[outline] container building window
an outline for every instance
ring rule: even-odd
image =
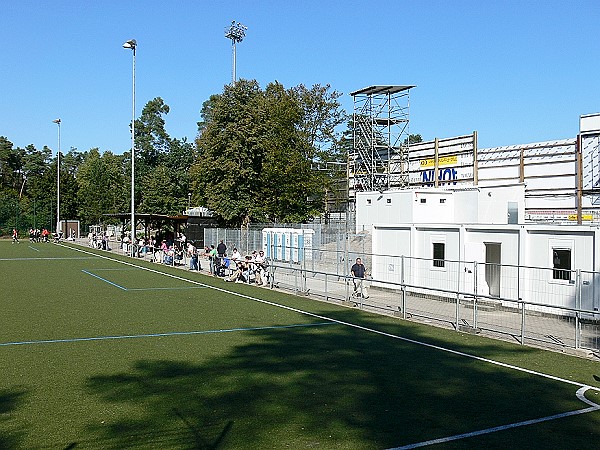
[[[433,266],[436,267],[445,267],[445,243],[433,243]]]
[[[553,279],[558,280],[571,280],[571,249],[553,249]]]

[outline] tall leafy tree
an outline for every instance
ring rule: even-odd
[[[337,159],[335,153],[332,153],[332,144],[338,140],[339,136],[339,127],[348,119],[338,100],[343,95],[335,90],[331,91],[331,86],[328,84],[324,86],[317,84],[308,89],[304,84],[300,84],[299,86],[292,88],[292,92],[297,96],[303,115],[299,126],[306,139],[315,152],[315,158],[325,161]]]
[[[170,151],[162,159],[162,165],[167,168],[172,187],[172,195],[174,199],[173,205],[174,213],[183,211],[187,207],[188,195],[190,192],[190,168],[194,162],[195,154],[195,148],[194,144],[189,142],[185,139],[171,139]]]
[[[25,150],[20,148],[13,148],[13,144],[6,138],[0,135],[0,174],[2,177],[2,190],[20,193],[24,178],[23,165],[23,158],[25,154]]]
[[[140,162],[141,173],[148,170],[155,168],[160,162],[161,157],[170,151],[171,139],[165,129],[165,120],[163,116],[169,113],[170,109],[164,102],[162,98],[157,97],[147,103],[142,110],[140,118],[135,121],[136,162]]]
[[[176,188],[172,181],[169,168],[163,165],[159,165],[143,176],[141,182],[142,189],[144,193],[139,209],[139,212],[153,214],[176,214],[181,212],[181,203],[174,193]]]
[[[227,225],[247,224],[251,221],[303,221],[318,213],[323,204],[325,178],[323,173],[311,169],[311,165],[324,149],[324,143],[334,133],[327,128],[327,118],[337,115],[316,99],[311,99],[309,95],[323,95],[324,89],[309,90],[305,88],[287,89],[277,82],[271,83],[263,91],[255,80],[241,80],[232,85],[226,86],[222,94],[212,96],[203,106],[197,145],[197,158],[191,176],[196,200],[211,209]],[[339,106],[334,102],[328,105],[335,110]]]
[[[261,123],[260,116],[261,111],[259,107],[261,91],[257,81],[240,80],[232,86],[226,86],[222,95],[213,95],[208,103],[204,104],[203,115],[205,121],[200,127],[201,134],[197,140],[198,158],[192,169],[192,181],[196,199],[216,213],[227,224],[236,225],[250,220],[258,192],[252,187],[256,182],[262,159],[261,150],[258,146],[258,131],[256,125]]]
[[[128,209],[127,185],[123,171],[123,157],[106,152],[101,156],[98,149],[94,148],[88,152],[78,171],[77,178],[78,190],[77,197],[79,209],[79,214],[86,223],[100,223],[106,221],[104,214],[123,212]]]
[[[141,116],[136,122],[136,203],[140,205],[142,211],[157,213],[172,214],[180,212],[186,207],[190,188],[189,183],[189,170],[194,158],[194,145],[182,139],[171,138],[165,128],[165,117],[171,110],[161,97],[156,97],[144,106]],[[163,176],[168,177],[168,190],[154,190],[162,181],[166,181]],[[159,201],[159,195],[169,197]],[[153,179],[148,177],[158,177]]]

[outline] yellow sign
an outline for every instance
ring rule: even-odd
[[[457,164],[458,160],[458,158],[456,155],[440,157],[438,157],[438,166],[443,166],[448,165]],[[428,159],[420,160],[420,167],[434,167],[435,165],[435,159],[431,158],[433,159]]]
[[[582,221],[593,221],[593,215],[589,214],[582,214]],[[571,214],[569,215],[568,216],[568,220],[571,221],[577,221],[577,215],[575,214]]]

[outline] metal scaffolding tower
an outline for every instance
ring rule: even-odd
[[[413,85],[377,85],[368,87],[351,93],[354,99],[353,128],[353,147],[349,155],[348,165],[349,197],[353,198],[356,191],[382,191],[393,187],[403,187],[408,185],[409,99],[409,92]]]

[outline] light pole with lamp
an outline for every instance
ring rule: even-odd
[[[239,22],[232,21],[230,26],[225,29],[225,38],[232,40],[232,85],[236,84],[236,44],[240,42],[244,39],[247,27]]]
[[[132,76],[132,110],[131,133],[131,220],[131,249],[130,253],[132,258],[134,255],[134,245],[136,225],[135,218],[135,149],[134,151],[135,143],[135,69],[136,51],[137,43],[135,39],[131,39],[123,44],[123,48],[131,49],[133,53]]]
[[[58,125],[58,141],[57,164],[57,206],[56,215],[57,213],[56,232],[57,236],[60,236],[61,229],[60,212],[60,162],[61,140],[61,119],[59,118],[52,121]]]

